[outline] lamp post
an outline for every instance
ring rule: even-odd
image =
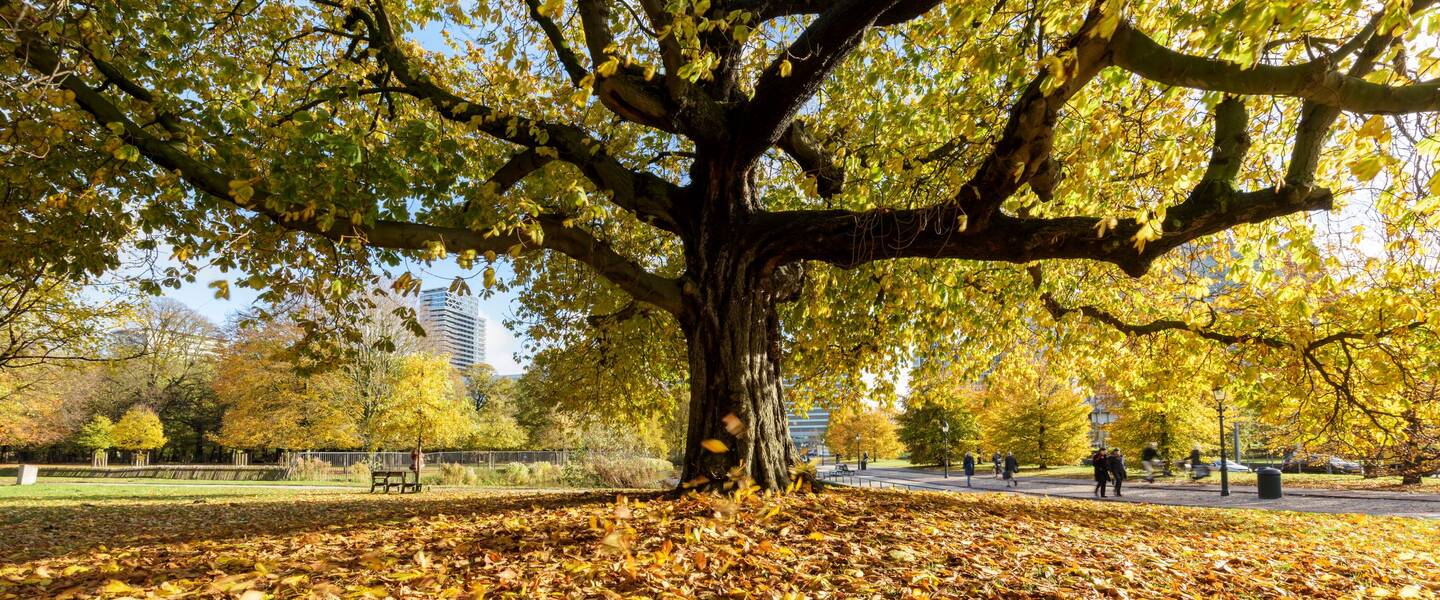
[[[1217,387],[1212,391],[1215,399],[1219,418],[1221,490],[1221,496],[1224,497],[1230,496],[1228,476],[1228,459],[1226,455],[1226,450],[1225,441],[1226,433],[1224,423],[1224,401],[1226,397],[1225,389]]]
[[[948,479],[949,469],[949,452],[948,436],[949,428],[948,421],[942,419],[941,429],[943,434],[944,441],[943,442],[944,449],[943,454],[943,464],[944,478]]]
[[[863,470],[865,466],[863,460],[864,452],[862,442],[862,434],[857,433],[855,438],[856,442],[856,454],[857,466],[859,470]]]

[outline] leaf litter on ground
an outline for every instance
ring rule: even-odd
[[[1440,592],[1440,523],[1416,519],[1099,503],[1065,499],[865,490],[771,496],[744,489],[725,496],[693,493],[675,499],[651,493],[431,493],[397,496],[350,494],[259,496],[207,503],[99,502],[4,507],[0,545],[0,598],[560,598],[1071,598],[1362,597],[1435,598]]]

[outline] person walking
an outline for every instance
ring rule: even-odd
[[[991,459],[993,466],[993,478],[1000,478],[1002,474],[1002,456],[997,450],[993,452]]]
[[[1114,486],[1114,493],[1116,497],[1122,497],[1123,495],[1121,490],[1123,482],[1128,476],[1123,454],[1118,447],[1111,449],[1106,461],[1107,467]]]
[[[1093,472],[1093,476],[1096,482],[1093,495],[1099,498],[1105,498],[1109,475],[1108,458],[1103,447],[1100,447],[1092,454],[1091,459]]]
[[[868,466],[869,459],[868,452],[862,452],[860,463],[860,470],[867,470]]]
[[[1150,442],[1142,452],[1142,465],[1147,483],[1153,483],[1154,479],[1155,465],[1158,459],[1158,451],[1156,442]]]
[[[966,477],[966,483],[967,487],[971,487],[971,479],[974,474],[976,465],[975,456],[973,453],[967,451],[963,458],[962,466]]]
[[[1189,458],[1189,468],[1191,472],[1191,476],[1192,480],[1197,480],[1200,478],[1201,458],[1200,448],[1197,444],[1190,453]]]
[[[1018,487],[1018,481],[1017,477],[1019,466],[1018,461],[1012,452],[1007,452],[1004,459],[1003,476],[1007,483],[1007,487]]]

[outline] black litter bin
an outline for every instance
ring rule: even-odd
[[[1279,499],[1283,496],[1281,480],[1281,471],[1277,469],[1269,467],[1265,467],[1257,470],[1258,495],[1260,499]]]

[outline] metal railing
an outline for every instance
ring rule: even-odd
[[[444,451],[423,453],[424,462],[428,465],[454,464],[493,467],[514,463],[531,465],[543,463],[564,466],[571,461],[572,452],[567,450],[547,450],[543,451]],[[411,463],[410,452],[334,452],[306,451],[287,453],[282,459],[282,465],[292,466],[302,460],[323,461],[333,468],[345,470],[356,464],[367,464],[373,469],[407,468]]]

